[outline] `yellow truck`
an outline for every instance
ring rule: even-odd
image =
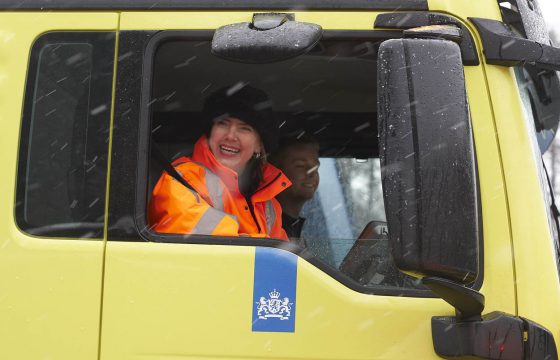
[[[558,359],[556,343],[560,342],[560,257],[558,211],[542,160],[560,121],[560,49],[551,45],[537,0],[327,0],[219,0],[63,0],[5,0],[0,3],[0,189],[0,359],[433,359],[441,358]],[[233,92],[249,84],[266,92],[273,102],[267,105],[282,119],[277,134],[286,137],[314,136],[321,146],[320,186],[313,199],[305,205],[304,246],[275,239],[155,233],[145,214],[153,186],[166,164],[154,155],[155,148],[169,161],[189,152],[204,129],[203,102],[213,91],[228,85]]]

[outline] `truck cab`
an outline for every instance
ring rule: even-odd
[[[290,1],[182,1],[68,0],[63,2],[6,0],[0,6],[0,165],[5,174],[0,181],[0,302],[0,358],[11,359],[434,359],[441,358],[556,359],[560,332],[560,273],[559,214],[543,157],[555,137],[560,117],[560,49],[551,44],[537,0],[480,1],[410,0]],[[169,162],[189,154],[205,129],[204,100],[217,89],[228,87],[232,92],[249,85],[264,90],[272,101],[266,104],[279,117],[278,136],[293,138],[312,136],[320,146],[319,188],[303,209],[305,245],[271,238],[231,237],[196,234],[166,234],[155,232],[146,215],[153,188]]]

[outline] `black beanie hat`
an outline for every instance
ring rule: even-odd
[[[209,134],[213,124],[214,119],[222,117],[232,117],[237,118],[250,125],[257,131],[264,145],[266,152],[270,153],[277,149],[278,143],[278,121],[275,114],[272,110],[272,103],[266,93],[259,89],[247,85],[240,87],[240,85],[229,86],[222,88],[214,92],[205,100],[204,107],[204,112],[209,122],[208,133]]]

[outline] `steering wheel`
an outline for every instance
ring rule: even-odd
[[[389,244],[388,231],[386,222],[380,221],[370,221],[364,228],[352,247],[343,260],[339,268],[344,273],[360,283],[361,284],[368,285],[403,286],[406,280],[406,276],[397,269],[393,262]]]

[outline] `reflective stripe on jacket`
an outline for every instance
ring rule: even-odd
[[[161,176],[153,191],[148,211],[149,222],[155,232],[182,234],[204,234],[208,235],[270,237],[287,240],[287,236],[282,227],[281,206],[274,197],[292,184],[280,170],[269,164],[263,167],[263,179],[256,192],[251,198],[254,216],[251,214],[250,205],[239,191],[237,173],[219,163],[209,149],[206,136],[202,136],[195,145],[192,158],[184,157],[178,159],[173,164],[177,171],[196,191],[190,190],[165,172]]]

